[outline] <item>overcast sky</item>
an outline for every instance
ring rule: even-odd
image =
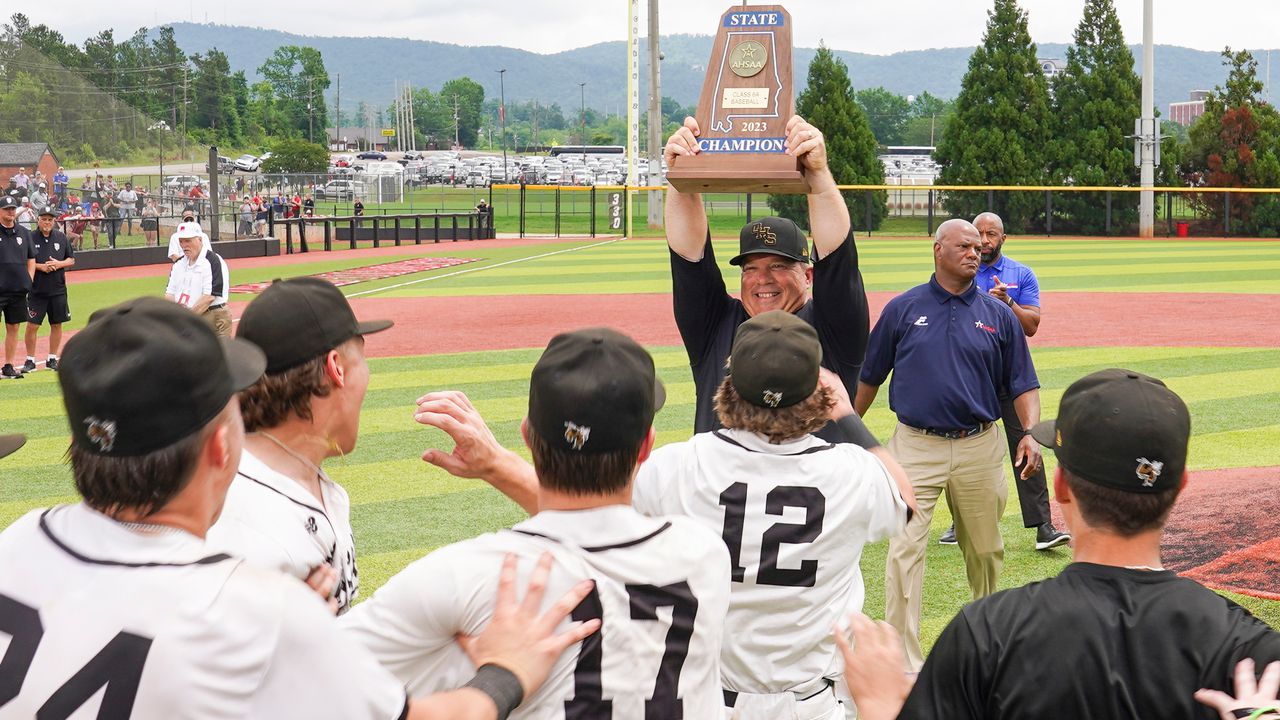
[[[626,39],[628,22],[626,0],[378,0],[368,3],[328,0],[309,0],[299,3],[264,3],[259,0],[173,1],[162,3],[112,3],[61,0],[21,7],[33,21],[59,28],[68,39],[77,42],[109,26],[121,37],[141,27],[183,21],[256,26],[307,35],[389,36],[477,45],[503,45],[543,53],[553,53],[602,41]],[[977,45],[992,3],[987,0],[789,0],[783,4],[793,15],[796,45],[810,47],[822,40],[835,49],[881,54],[918,49]],[[1203,49],[1280,47],[1280,3],[1276,0],[1156,0],[1155,42]],[[1069,42],[1083,6],[1082,0],[1019,0],[1029,13],[1032,37],[1037,43]],[[669,0],[661,5],[661,33],[712,34],[720,14],[732,4],[723,0]],[[1128,42],[1141,43],[1143,0],[1115,0]],[[640,34],[648,34],[645,19]],[[642,15],[648,2],[641,0]]]

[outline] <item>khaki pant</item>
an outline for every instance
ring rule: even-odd
[[[965,438],[953,440],[929,435],[899,423],[887,448],[903,467],[912,483],[918,510],[904,531],[890,541],[886,572],[886,620],[903,634],[907,658],[912,670],[918,671],[924,662],[919,636],[926,547],[933,511],[941,492],[947,491],[954,518],[957,540],[965,562],[967,575],[974,600],[994,592],[1003,563],[1003,544],[998,525],[1008,496],[1003,473],[1005,445],[999,426],[993,422],[984,432]]]
[[[210,325],[218,336],[228,338],[232,336],[232,316],[225,305],[218,308],[205,311],[203,315],[204,320]]]

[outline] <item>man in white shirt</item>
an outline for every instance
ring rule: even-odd
[[[636,467],[647,457],[654,442],[653,417],[664,396],[648,353],[628,337],[599,327],[555,336],[532,372],[528,415],[521,428],[534,460],[538,514],[513,528],[445,547],[411,565],[338,621],[413,692],[431,690],[471,673],[471,665],[450,639],[458,632],[473,633],[486,626],[492,611],[492,576],[497,563],[506,552],[528,557],[551,551],[557,562],[548,587],[554,592],[585,577],[594,580],[597,588],[573,613],[574,619],[602,618],[602,631],[559,662],[544,687],[513,718],[708,719],[722,715],[719,660],[729,588],[729,555],[717,535],[685,517],[648,518],[629,507]]]
[[[222,343],[199,318],[155,297],[144,297],[95,312],[86,327],[67,343],[59,378],[72,435],[69,455],[80,503],[34,510],[0,533],[0,629],[6,636],[2,717],[225,718],[503,718],[526,695],[534,693],[555,657],[595,627],[592,622],[553,637],[551,630],[591,589],[584,585],[539,616],[541,591],[532,591],[518,607],[513,601],[514,564],[504,564],[496,620],[506,638],[488,632],[467,645],[481,669],[464,689],[427,698],[407,699],[404,687],[336,626],[316,597],[297,581],[209,551],[202,540],[218,514],[241,453],[243,432],[236,393],[260,377],[266,362],[261,352],[246,342]],[[550,562],[544,562],[534,574],[537,582],[545,581]],[[14,443],[0,437],[0,453]]]
[[[126,183],[125,188],[118,193],[117,198],[120,208],[120,216],[127,224],[127,233],[132,235],[132,220],[137,211],[137,204],[138,196],[131,183]]]
[[[180,224],[176,233],[183,255],[172,267],[164,299],[183,305],[201,316],[212,305],[215,298],[212,293],[213,277],[209,261],[205,256],[206,251],[203,232],[198,223],[192,222],[185,222]]]

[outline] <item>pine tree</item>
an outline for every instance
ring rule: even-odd
[[[1047,164],[1046,149],[1051,121],[1047,83],[1037,61],[1036,50],[1027,28],[1027,15],[1014,0],[995,0],[981,45],[973,53],[952,113],[935,155],[942,167],[941,184],[986,185],[1041,185],[1045,180]],[[992,210],[1001,215],[1009,232],[1020,232],[1043,223],[1044,201],[1042,194],[1027,192],[994,192]],[[951,216],[969,219],[988,209],[987,192],[952,192],[944,194],[944,207]]]
[[[855,101],[846,64],[821,44],[809,67],[807,85],[796,101],[797,113],[825,135],[829,166],[837,184],[884,184],[883,166],[877,157],[878,145],[864,112]],[[857,230],[877,229],[887,214],[887,192],[871,191],[871,228],[866,228],[865,191],[846,191],[842,193],[849,209],[853,228]],[[778,215],[792,220],[804,228],[808,227],[807,201],[803,195],[770,195],[769,204]]]
[[[1140,112],[1141,81],[1133,69],[1135,60],[1128,48],[1112,0],[1086,0],[1083,17],[1074,33],[1075,44],[1067,49],[1067,68],[1054,79],[1052,97],[1054,131],[1050,147],[1051,179],[1054,184],[1085,186],[1137,186],[1140,174],[1133,161],[1132,127]],[[1106,200],[1102,193],[1065,192],[1054,196],[1055,226],[1064,219],[1069,228],[1090,234],[1102,233],[1106,227]],[[1137,222],[1137,195],[1130,193],[1113,196],[1112,227],[1115,233]]]

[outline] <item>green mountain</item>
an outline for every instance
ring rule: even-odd
[[[173,25],[179,46],[190,55],[216,47],[227,54],[233,71],[243,69],[253,78],[258,68],[280,45],[306,45],[320,49],[330,76],[341,75],[342,107],[353,109],[360,100],[382,108],[392,101],[396,79],[437,91],[446,80],[466,75],[484,86],[488,99],[499,95],[498,69],[506,67],[505,86],[507,100],[559,103],[568,115],[580,102],[578,83],[585,82],[586,105],[611,114],[626,108],[626,50],[623,41],[599,43],[551,55],[498,46],[469,46],[396,38],[309,37],[274,30],[206,24],[178,23]],[[855,88],[882,86],[902,95],[926,92],[948,99],[957,95],[972,48],[942,48],[898,53],[885,56],[838,50],[834,53],[847,64]],[[1169,102],[1185,100],[1190,91],[1224,83],[1226,73],[1217,53],[1159,44],[1155,49],[1157,109],[1166,115]],[[697,102],[711,47],[711,36],[674,35],[662,37],[662,93],[687,106]],[[794,68],[799,92],[816,49],[794,48]],[[1040,44],[1039,57],[1065,59],[1065,44]],[[1261,72],[1265,73],[1266,51],[1256,51]],[[647,51],[642,51],[642,78],[647,77]],[[328,101],[332,109],[336,87],[330,87]],[[1132,49],[1140,72],[1140,47]],[[648,93],[642,82],[642,98]]]

